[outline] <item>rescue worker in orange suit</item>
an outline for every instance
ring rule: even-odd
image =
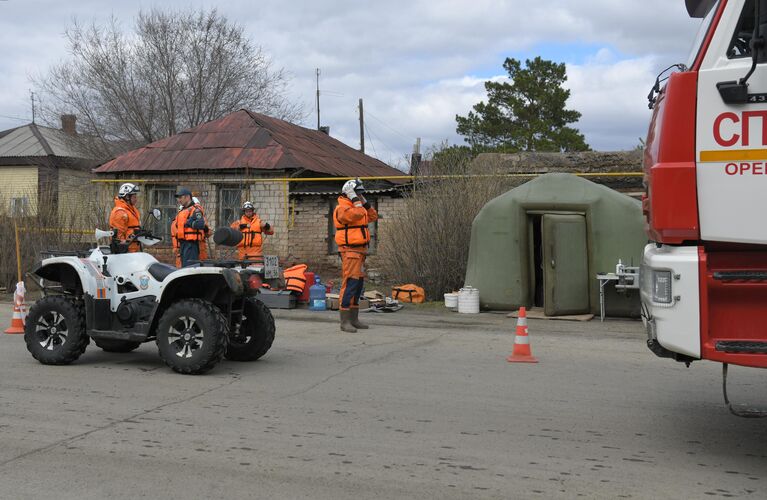
[[[244,237],[237,246],[238,250],[238,260],[263,261],[263,235],[274,235],[273,227],[267,222],[262,221],[259,216],[255,213],[254,204],[247,200],[242,206],[242,217],[238,220],[232,223],[230,227],[240,231]]]
[[[179,250],[182,267],[192,265],[200,260],[200,242],[204,240],[204,231],[206,224],[203,213],[199,206],[194,204],[191,191],[186,188],[180,188],[176,193],[177,201],[181,204],[183,208],[178,214],[174,222],[176,238],[179,242]]]
[[[171,223],[170,235],[171,237],[173,252],[176,267],[181,268],[180,243],[177,237],[176,232],[176,219],[181,211],[184,207],[181,205],[179,205],[177,214]]]
[[[338,204],[333,214],[333,219],[336,230],[335,239],[338,246],[342,262],[342,284],[340,292],[340,327],[343,332],[355,332],[359,329],[366,329],[370,327],[359,321],[359,301],[364,289],[364,265],[370,238],[368,224],[375,222],[378,218],[378,213],[363,196],[364,188],[361,179],[346,181],[342,189],[342,194],[338,199]]]
[[[129,253],[142,251],[140,243],[132,238],[133,233],[140,228],[140,214],[136,206],[139,189],[135,184],[129,183],[124,183],[119,188],[117,197],[114,200],[114,206],[110,214],[109,221],[109,225],[114,233],[111,246],[112,253]]]
[[[208,259],[208,239],[210,232],[207,222],[203,230],[204,234],[204,239],[200,241],[200,246],[199,259],[204,260]],[[203,209],[198,198],[193,196],[192,199],[195,206],[202,212],[203,218],[205,217],[204,209]]]

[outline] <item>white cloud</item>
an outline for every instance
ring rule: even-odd
[[[585,65],[567,65],[568,82],[567,86],[572,92],[567,107],[580,111],[582,116],[577,126],[584,134],[591,147],[598,150],[615,149],[630,149],[639,144],[639,137],[644,138],[650,118],[650,112],[647,105],[647,95],[655,79],[657,62],[654,56],[611,62],[609,57],[605,59],[605,51],[601,51]]]
[[[424,146],[444,140],[463,143],[455,134],[455,114],[465,114],[484,97],[483,82],[490,75],[502,75],[502,60],[509,55],[533,58],[542,46],[547,57],[556,60],[557,47],[580,54],[568,62],[569,88],[573,89],[570,106],[583,114],[579,126],[593,147],[605,149],[633,147],[646,130],[645,96],[659,67],[684,59],[698,23],[687,18],[682,1],[655,0],[640,2],[617,2],[613,0],[474,0],[358,2],[354,0],[334,0],[325,2],[261,0],[255,9],[252,1],[232,0],[217,4],[208,0],[195,0],[193,7],[216,6],[222,13],[243,24],[254,43],[262,45],[276,63],[294,75],[290,94],[313,110],[316,67],[321,68],[322,122],[331,126],[331,133],[355,148],[358,143],[357,99],[364,98],[368,129],[373,138],[366,150],[386,161],[396,161],[409,152],[416,137],[422,137]],[[114,0],[45,1],[27,2],[0,2],[0,45],[4,50],[0,71],[3,76],[3,90],[0,94],[0,115],[29,117],[28,74],[43,71],[52,63],[67,56],[61,35],[73,16],[86,21],[96,15],[101,22],[113,14],[127,27],[139,9],[156,5],[150,0],[137,3]],[[189,0],[164,0],[162,8],[187,8]],[[0,130],[21,124],[16,120],[0,117]],[[304,120],[307,127],[317,124],[312,113]]]

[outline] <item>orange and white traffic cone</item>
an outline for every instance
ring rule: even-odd
[[[512,354],[506,358],[508,362],[535,363],[538,363],[538,359],[532,356],[528,332],[526,313],[525,307],[521,307],[519,310],[514,345]]]
[[[14,296],[14,305],[11,326],[3,333],[10,334],[23,334],[26,314],[26,307],[24,303],[24,296],[25,290],[23,282],[18,282]]]

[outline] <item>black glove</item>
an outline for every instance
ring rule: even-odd
[[[240,224],[239,225],[239,229],[242,230],[247,228],[248,226],[248,224],[242,223]]]

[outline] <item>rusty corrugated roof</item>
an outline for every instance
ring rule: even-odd
[[[245,110],[239,110],[223,118],[205,123],[193,128],[120,155],[95,169],[95,173],[152,172],[172,171],[249,169],[264,170],[296,170],[301,169],[331,176],[354,177],[404,175],[400,171],[376,159],[366,155],[319,131],[308,129],[288,122]]]

